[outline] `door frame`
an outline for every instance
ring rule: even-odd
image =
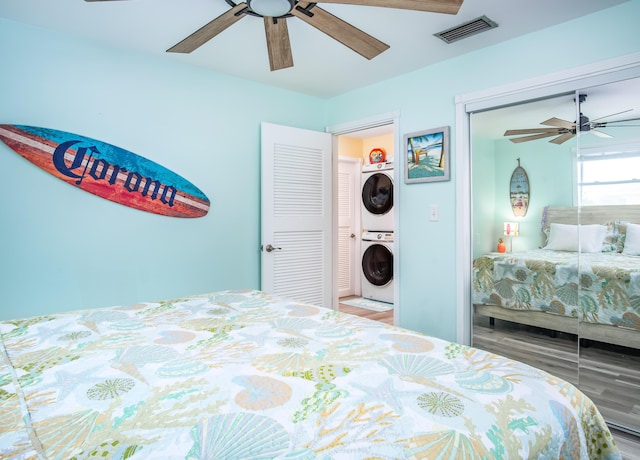
[[[455,97],[456,107],[456,229],[456,342],[467,345],[471,345],[472,317],[471,292],[472,247],[471,168],[471,146],[470,113],[494,109],[569,92],[582,88],[610,83],[621,80],[640,77],[640,52],[550,74],[479,92],[459,95]]]
[[[400,201],[400,183],[398,179],[404,177],[403,162],[398,160],[401,158],[400,131],[400,111],[394,111],[382,114],[348,122],[327,126],[325,132],[332,134],[333,144],[332,152],[333,164],[333,206],[332,229],[333,235],[332,239],[333,253],[333,276],[332,309],[339,310],[337,261],[338,241],[337,229],[338,225],[337,203],[338,197],[337,189],[338,171],[338,141],[337,136],[380,126],[392,124],[394,135],[394,166],[393,170],[394,190],[394,236],[393,251],[394,255],[399,254],[399,218],[398,205]],[[394,261],[394,313],[394,324],[399,324],[400,313],[399,296],[399,282],[400,278],[399,257],[395,256]]]

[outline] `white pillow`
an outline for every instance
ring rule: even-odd
[[[626,228],[626,236],[622,253],[626,255],[640,255],[640,225],[631,223],[627,223]]]
[[[581,252],[601,252],[604,240],[607,230],[606,226],[597,224],[585,225],[575,225],[552,223],[550,226],[550,232],[548,242],[544,249],[577,252],[579,243]],[[578,229],[580,232],[580,242],[578,238]]]
[[[574,225],[551,223],[550,226],[548,241],[544,249],[566,251],[578,251],[578,243],[577,226]]]
[[[607,232],[607,228],[605,225],[595,224],[590,225],[579,225],[581,252],[588,253],[602,252],[603,245]]]

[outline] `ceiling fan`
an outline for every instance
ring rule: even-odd
[[[317,6],[317,3],[348,4],[451,14],[457,14],[464,0],[322,0],[315,2],[300,0],[246,0],[246,2],[237,3],[231,0],[225,0],[231,8],[167,50],[167,52],[182,53],[190,53],[210,40],[244,17],[249,16],[263,17],[271,71],[292,67],[293,62],[286,18],[297,17],[338,41],[369,60],[388,49],[388,45]],[[86,2],[111,1],[116,0],[85,0]]]
[[[589,132],[600,137],[609,138],[614,137],[599,130],[601,128],[612,127],[625,122],[640,120],[640,117],[636,118],[631,118],[612,121],[601,121],[607,118],[634,110],[632,108],[624,111],[597,118],[592,121],[579,110],[579,121],[572,122],[554,117],[540,123],[546,127],[527,129],[515,129],[505,131],[504,136],[509,136],[524,135],[523,137],[511,138],[510,141],[518,143],[556,136],[556,137],[548,142],[556,144],[561,144],[576,136],[577,132]],[[586,100],[587,95],[581,94],[578,101],[579,105]],[[636,125],[623,124],[619,126],[638,126]]]

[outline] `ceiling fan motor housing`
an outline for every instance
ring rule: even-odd
[[[587,132],[591,130],[591,124],[589,118],[581,113],[580,112],[579,127],[579,131],[583,132]]]
[[[575,125],[577,125],[577,130],[581,132],[585,132],[590,131],[591,128],[588,117],[584,116],[580,109],[579,114],[580,114],[579,118],[579,122]],[[586,94],[578,94],[578,108],[581,109],[581,104],[586,100],[587,96]],[[575,102],[575,97],[574,100]]]

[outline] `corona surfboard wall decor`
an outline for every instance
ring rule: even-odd
[[[167,216],[189,218],[202,217],[208,213],[210,202],[206,195],[192,183],[170,170],[144,157],[107,143],[76,134],[52,129],[20,125],[1,124],[0,129],[0,140],[17,153],[38,167],[69,184],[100,197],[127,206],[144,211]]]

